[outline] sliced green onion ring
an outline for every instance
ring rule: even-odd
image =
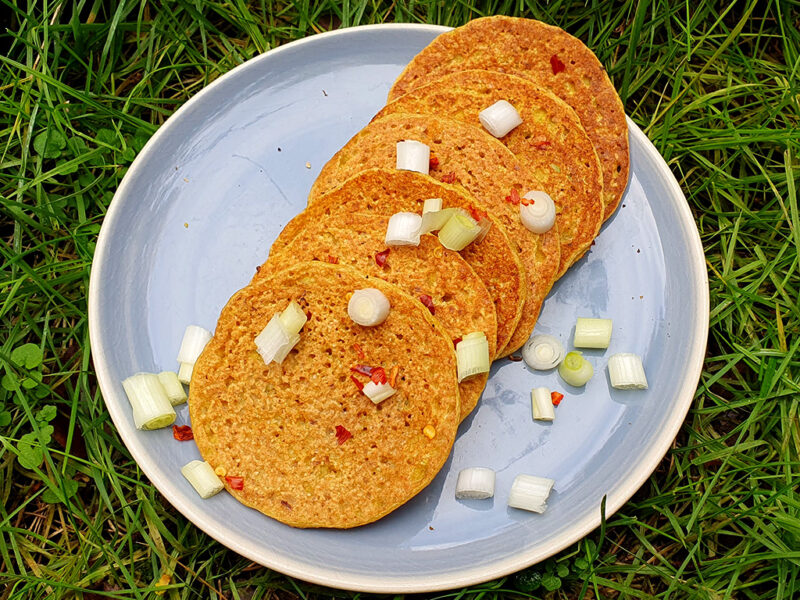
[[[459,209],[455,208],[448,208],[432,212],[423,213],[419,233],[422,234],[429,233],[440,230],[447,222]]]
[[[388,246],[405,246],[407,245],[418,246],[420,242],[420,229],[422,222],[422,217],[416,213],[406,212],[400,212],[392,215],[389,220],[387,227],[385,238],[385,244]]]
[[[523,122],[523,121],[517,110],[507,100],[499,100],[479,113],[479,119],[484,128],[492,135],[497,138],[501,138]]]
[[[480,226],[480,231],[477,237],[475,238],[474,243],[479,243],[483,241],[488,234],[493,224],[492,220],[487,217],[482,217],[478,223],[479,228]]]
[[[490,498],[494,495],[496,475],[493,469],[482,467],[463,468],[459,473],[456,485],[455,496],[458,499],[486,499]]]
[[[543,513],[546,509],[546,501],[554,485],[555,481],[551,479],[524,474],[520,474],[515,478],[510,491],[508,501],[508,506],[539,513]]]
[[[490,368],[490,364],[488,342],[483,332],[473,332],[462,339],[456,346],[458,380],[459,384],[463,379],[476,374],[488,372]]]
[[[592,365],[583,357],[581,352],[573,351],[568,353],[559,366],[558,372],[562,379],[568,384],[575,387],[579,387],[583,386],[590,380],[594,373]]]
[[[300,338],[299,334],[293,334],[287,330],[281,319],[279,314],[275,314],[261,332],[254,340],[258,351],[265,363],[268,364],[273,361],[281,364],[290,351],[299,340]]]
[[[123,380],[122,384],[132,408],[135,427],[140,430],[150,430],[162,428],[172,424],[176,418],[176,413],[157,375],[152,373],[138,373]]]
[[[538,387],[533,389],[531,393],[532,411],[533,420],[553,421],[555,417],[555,413],[550,389],[543,387]]]
[[[212,336],[211,332],[197,325],[189,325],[185,331],[177,357],[178,363],[188,363],[193,364],[201,354],[207,343],[211,340]]]
[[[554,226],[556,217],[556,210],[554,202],[548,193],[541,191],[529,191],[522,198],[534,201],[528,205],[520,203],[520,218],[523,225],[533,233],[542,234],[547,232]]]
[[[547,370],[557,367],[564,357],[564,349],[559,340],[553,336],[545,334],[538,334],[531,337],[524,345],[522,351],[522,356],[526,364],[531,368],[537,370]]]
[[[647,389],[648,385],[641,358],[639,355],[631,353],[618,353],[613,355],[609,358],[608,367],[609,376],[612,387],[619,389],[629,390],[634,389]]]
[[[482,231],[475,220],[464,211],[460,209],[451,216],[439,232],[438,236],[441,244],[446,248],[450,250],[457,251],[464,249],[467,245],[475,240]]]
[[[423,218],[425,214],[432,212],[437,212],[442,210],[442,198],[429,198],[424,201],[422,213]]]
[[[280,318],[286,330],[291,334],[298,334],[307,321],[308,320],[307,316],[300,306],[294,300],[289,303],[286,309],[284,309],[280,315]]]
[[[207,462],[199,460],[193,460],[180,469],[183,475],[202,498],[206,499],[215,495],[224,489],[224,485],[213,469]]]
[[[383,323],[387,317],[390,311],[390,302],[380,290],[373,288],[365,288],[354,292],[348,303],[348,314],[353,321],[358,324],[364,326],[374,326]]]
[[[407,170],[419,172],[428,175],[430,166],[430,147],[421,142],[413,140],[397,141],[396,148],[396,168],[399,170]]]
[[[600,318],[578,318],[576,324],[573,345],[579,348],[586,348],[603,349],[608,348],[611,339],[612,331],[612,320]]]
[[[170,402],[174,406],[186,402],[187,396],[182,384],[179,379],[177,373],[170,371],[165,371],[158,374],[157,376]]]
[[[190,384],[194,363],[180,363],[178,373],[177,375],[180,382],[184,384]]]
[[[374,404],[378,404],[395,394],[397,390],[387,383],[377,384],[372,381],[370,381],[364,385],[362,391]]]

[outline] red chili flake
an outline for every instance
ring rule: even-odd
[[[351,375],[350,378],[354,383],[358,389],[359,391],[363,391],[363,385],[355,376]]]
[[[554,406],[558,406],[560,404],[564,397],[564,395],[558,392],[554,391],[552,392],[551,393],[551,399],[552,403]]]
[[[440,181],[446,183],[454,183],[456,180],[456,176],[455,172],[450,172],[441,176]]]
[[[523,360],[522,355],[512,354],[508,356],[508,357],[511,362],[519,362]]]
[[[487,213],[470,205],[468,208],[470,215],[475,221],[479,223],[483,219],[488,217]]]
[[[356,353],[359,359],[361,359],[365,358],[365,355],[359,344],[355,343],[352,346]]]
[[[309,319],[310,320],[312,315],[311,311],[306,311],[306,314],[305,312],[307,319]]]
[[[181,441],[188,441],[194,439],[193,433],[191,427],[187,425],[177,426],[179,425],[173,425],[172,428],[173,432],[173,436],[176,440]]]
[[[419,295],[419,300],[428,308],[432,315],[435,315],[435,309],[432,297],[425,294]]]
[[[552,146],[551,142],[544,140],[546,141],[541,141],[534,143],[534,147],[539,150],[545,150],[551,147]]]
[[[523,206],[527,206],[535,204],[535,200],[530,199],[526,198],[524,196],[520,198],[520,202]]]
[[[461,342],[463,338],[459,336],[458,338],[453,339],[453,344],[455,348],[460,342]]]
[[[389,247],[383,251],[375,254],[375,260],[378,266],[383,267],[385,266],[390,250]]]
[[[281,500],[281,505],[285,508],[289,510],[292,510],[292,506],[287,501],[283,500]]]
[[[331,264],[338,264],[339,260],[338,257],[328,255],[325,261]]]
[[[336,437],[339,445],[341,445],[351,438],[352,435],[347,429],[340,425],[336,425],[335,429],[336,431]]]
[[[565,71],[566,68],[564,63],[556,56],[558,55],[554,55],[550,57],[550,62],[553,74],[556,75],[561,72]]]
[[[520,205],[520,196],[516,188],[512,188],[510,193],[511,194],[505,197],[505,201],[510,203],[514,205]]]
[[[438,158],[432,156],[429,160],[429,169],[434,169],[438,168],[439,164],[440,164]]]
[[[225,479],[226,481],[233,490],[242,490],[244,486],[244,477],[226,476]]]
[[[399,372],[399,365],[398,367],[397,365],[393,367],[391,374],[389,378],[389,384],[391,387],[395,387],[397,376]]]
[[[350,370],[367,376],[371,376],[373,371],[373,367],[368,366],[359,364],[354,366],[350,368]]]
[[[377,385],[387,383],[387,378],[385,370],[381,367],[374,367],[370,376],[371,380]]]

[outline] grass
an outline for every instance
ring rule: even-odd
[[[173,510],[144,478],[115,432],[96,386],[88,340],[86,298],[95,238],[114,191],[142,143],[187,99],[237,64],[280,44],[324,30],[367,23],[405,21],[458,25],[483,14],[522,14],[562,26],[595,49],[621,93],[627,111],[662,152],[688,197],[706,252],[712,307],[707,356],[695,402],[673,447],[642,489],[599,530],[547,562],[515,575],[434,598],[611,598],[792,599],[800,595],[800,353],[800,220],[797,191],[800,168],[800,5],[797,1],[706,3],[637,2],[383,1],[371,0],[268,2],[262,0],[134,2],[3,0],[6,26],[0,37],[0,377],[0,599],[153,597],[157,586],[164,598],[234,599],[364,597],[313,586],[258,566],[213,542]]]

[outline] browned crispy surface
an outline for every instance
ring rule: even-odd
[[[519,214],[519,207],[504,200],[514,189],[521,195],[534,188],[536,184],[511,151],[481,128],[450,119],[428,115],[394,114],[372,122],[352,138],[323,168],[311,191],[311,198],[339,185],[355,171],[373,167],[393,168],[396,164],[396,143],[408,139],[419,141],[431,147],[431,156],[438,160],[438,167],[430,172],[434,178],[448,180],[452,178],[498,218],[514,244],[524,267],[528,285],[527,295],[520,320],[501,356],[507,355],[520,347],[531,334],[544,299],[556,278],[560,257],[557,227],[544,234],[533,234],[522,225]]]
[[[329,214],[323,219],[307,220],[305,226],[294,239],[278,253],[272,253],[253,279],[252,283],[259,282],[274,273],[300,262],[315,260],[325,261],[334,260],[353,267],[365,274],[385,280],[396,285],[413,297],[418,298],[423,294],[432,297],[435,317],[454,340],[475,331],[483,331],[489,343],[490,358],[495,358],[497,322],[493,301],[481,279],[458,253],[445,249],[433,235],[422,235],[419,246],[404,246],[391,248],[384,266],[379,266],[374,258],[377,253],[386,250],[384,239],[389,217],[370,213],[354,212]],[[488,378],[488,372],[467,378],[459,384],[459,391],[462,420],[475,408]]]
[[[556,204],[561,253],[559,277],[589,249],[603,222],[602,174],[599,159],[577,115],[571,107],[552,93],[523,78],[492,71],[472,70],[451,73],[413,90],[389,104],[377,114],[376,119],[395,113],[431,114],[449,117],[480,127],[479,112],[500,100],[506,100],[516,108],[524,122],[499,140],[512,151],[535,180],[538,188],[550,194]]]
[[[412,60],[398,78],[389,94],[389,101],[395,100],[409,91],[449,73],[470,69],[494,70],[518,75],[549,89],[570,105],[577,113],[600,158],[602,169],[606,219],[614,212],[627,185],[629,164],[627,125],[623,105],[605,70],[592,51],[579,40],[560,29],[535,20],[500,16],[474,19],[464,26],[439,36]],[[551,62],[554,56],[564,65],[565,69],[555,75]]]
[[[337,188],[319,197],[313,195],[309,200],[310,206],[288,223],[272,246],[270,255],[281,252],[292,239],[311,222],[324,221],[334,215],[361,212],[380,215],[389,215],[402,211],[421,212],[425,198],[442,197],[444,208],[457,207],[470,211],[483,208],[459,186],[444,184],[422,174],[392,169],[369,169],[353,177]],[[460,254],[480,277],[493,299],[497,316],[497,353],[501,353],[520,319],[526,291],[526,282],[523,268],[517,252],[512,247],[503,227],[496,220],[483,242],[468,245]]]
[[[406,502],[430,482],[443,465],[451,449],[460,417],[453,343],[423,305],[388,282],[363,276],[350,268],[319,263],[304,263],[237,291],[223,310],[214,335],[194,367],[189,404],[194,436],[203,458],[215,467],[223,467],[229,476],[244,477],[244,488],[238,492],[225,485],[239,501],[291,526],[348,528],[372,522]],[[312,315],[301,332],[301,339],[282,364],[264,364],[253,341],[274,314],[284,309],[293,299]],[[400,368],[396,394],[376,407],[351,381],[349,366],[358,363]],[[378,327],[358,327],[346,314],[350,292],[363,287],[377,287],[389,298],[392,309],[386,321]],[[343,426],[353,437],[339,444],[335,426]],[[432,440],[422,432],[426,425],[436,429]],[[354,347],[357,342],[366,356],[360,359]]]

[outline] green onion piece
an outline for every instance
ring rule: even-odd
[[[479,243],[483,241],[489,232],[493,224],[492,220],[487,217],[482,217],[478,223],[479,228],[480,226],[480,231],[478,235],[474,241],[474,243]]]
[[[496,476],[494,471],[490,468],[478,467],[462,469],[459,473],[456,485],[455,496],[458,499],[486,499],[491,498],[494,494]]]
[[[484,332],[480,331],[476,331],[468,334],[462,337],[462,340],[481,339],[486,339]]]
[[[419,231],[420,235],[440,230],[447,222],[459,209],[455,208],[448,208],[433,212],[423,213],[422,219]]]
[[[463,379],[476,374],[488,372],[490,368],[490,363],[488,342],[483,332],[474,332],[477,334],[470,338],[467,336],[458,343],[456,347],[458,378],[459,384]]]
[[[273,361],[281,364],[289,352],[300,339],[299,334],[291,334],[285,327],[279,315],[275,314],[259,335],[255,339],[255,344],[266,365]]]
[[[388,316],[391,307],[388,298],[379,290],[375,288],[367,288],[354,291],[348,303],[348,316],[356,323],[363,326],[375,326],[384,322]]]
[[[555,413],[550,390],[545,387],[538,387],[533,389],[531,393],[532,409],[532,415],[534,420],[553,421],[555,417]]]
[[[556,367],[564,359],[564,350],[559,340],[553,336],[545,334],[538,334],[531,337],[525,344],[522,349],[522,356],[527,365],[533,369],[538,370],[548,370]]]
[[[422,213],[423,216],[428,213],[433,212],[437,212],[442,210],[442,198],[429,198],[424,201]]]
[[[280,315],[281,322],[290,335],[294,334],[298,334],[307,321],[308,319],[305,313],[295,301],[291,301],[285,310],[284,309]]]
[[[133,410],[133,417],[136,428],[140,430],[151,430],[165,427],[172,424],[176,418],[176,414],[164,389],[157,375],[152,373],[138,373],[122,381],[122,384]]]
[[[474,219],[462,210],[457,210],[459,211],[452,215],[439,232],[439,239],[442,245],[449,250],[460,251],[477,238],[481,232],[481,228]]]
[[[215,495],[224,489],[224,485],[213,469],[207,462],[199,460],[194,460],[182,467],[181,472],[201,497],[201,498],[206,499]]]
[[[559,366],[558,373],[566,383],[572,386],[579,387],[583,386],[590,380],[593,375],[593,366],[585,359],[584,359],[581,352],[574,351],[568,353]]]
[[[552,479],[522,474],[516,477],[513,483],[509,494],[508,505],[512,507],[539,513],[543,513],[546,508],[546,501],[555,483]]]
[[[609,359],[608,366],[609,377],[612,387],[619,389],[647,389],[648,386],[643,366],[641,357],[635,354],[629,353],[620,353],[612,355]]]
[[[612,331],[612,320],[599,318],[577,318],[573,346],[581,348],[591,348],[604,349],[609,347]]]
[[[395,394],[397,390],[387,383],[377,384],[372,381],[370,381],[364,385],[362,391],[374,404],[378,404]]]
[[[190,384],[191,377],[193,371],[194,363],[180,363],[179,370],[177,375],[180,382],[184,384]]]
[[[157,375],[159,381],[164,389],[170,402],[174,406],[186,402],[187,396],[185,391],[176,373],[171,371],[164,371]]]
[[[185,331],[177,357],[177,362],[194,364],[208,342],[212,337],[211,332],[197,325],[189,325]]]

